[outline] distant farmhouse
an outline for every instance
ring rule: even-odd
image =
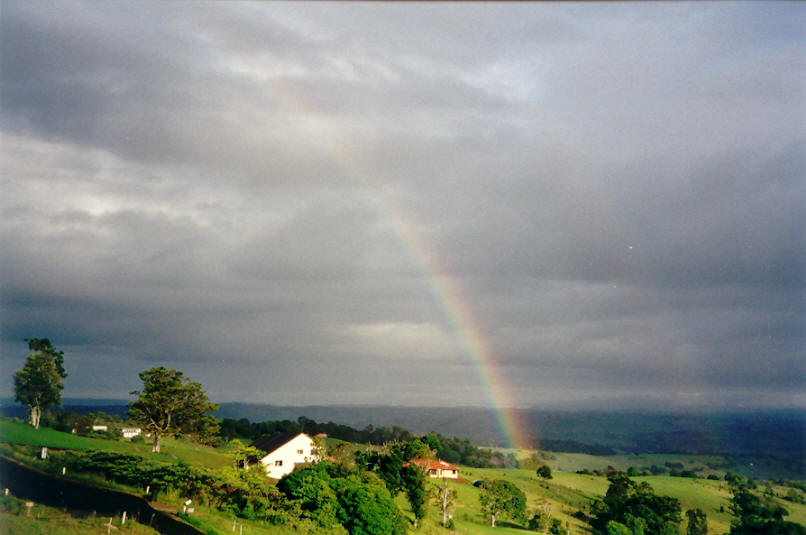
[[[415,458],[403,466],[407,466],[411,464],[416,465],[423,469],[427,476],[433,478],[446,478],[457,479],[458,477],[459,468],[445,461],[438,459]]]
[[[291,432],[263,436],[255,441],[250,445],[262,451],[264,455],[256,460],[263,465],[269,477],[278,479],[287,474],[292,472],[295,466],[307,464],[318,461],[319,457],[316,451],[313,439],[304,433],[295,433]]]
[[[142,429],[138,427],[134,427],[130,428],[125,428],[121,429],[121,431],[123,438],[132,438],[141,434],[142,433]]]

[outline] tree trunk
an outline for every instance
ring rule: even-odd
[[[447,514],[448,508],[447,503],[448,499],[448,489],[446,481],[443,478],[443,488],[441,489],[442,509],[443,516],[442,525],[443,527],[447,527]]]
[[[152,451],[154,453],[159,453],[160,451],[160,441],[161,437],[160,433],[159,433],[155,431],[153,440]]]
[[[36,429],[38,429],[40,424],[41,412],[40,407],[35,405],[31,406],[30,413],[30,422],[32,426]]]
[[[495,527],[495,513],[492,513],[491,516],[491,527]]]

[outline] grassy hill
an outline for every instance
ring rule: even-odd
[[[85,451],[90,450],[103,450],[134,455],[147,455],[153,459],[171,463],[184,462],[189,464],[217,468],[232,465],[230,456],[214,448],[171,438],[163,438],[161,446],[161,454],[150,454],[151,443],[126,440],[110,440],[76,435],[47,428],[34,429],[28,424],[6,420],[0,420],[0,440],[4,443],[39,447],[44,446],[54,449]]]
[[[110,522],[116,535],[158,535],[157,531],[145,525],[130,521],[122,525],[120,516],[101,516],[81,511],[68,511],[35,503],[29,508],[25,506],[26,501],[9,496],[0,500],[0,535],[48,535],[52,534],[67,535],[83,535],[95,533],[99,534],[106,533]]]
[[[569,527],[571,534],[590,533],[590,527],[579,512],[588,513],[590,502],[604,496],[609,484],[605,477],[574,473],[582,469],[603,469],[610,465],[618,470],[673,463],[703,474],[723,472],[718,468],[728,461],[719,456],[674,455],[668,454],[595,456],[576,453],[543,452],[543,457],[554,473],[551,480],[539,479],[533,469],[462,468],[461,479],[453,484],[458,496],[453,514],[456,531],[445,530],[440,526],[441,516],[435,505],[429,505],[428,515],[416,533],[429,535],[468,534],[523,534],[525,527],[501,521],[495,529],[488,526],[489,520],[480,514],[479,490],[472,482],[479,479],[507,479],[525,492],[529,510],[540,508]],[[224,451],[180,440],[168,439],[164,441],[162,454],[152,454],[148,443],[77,436],[45,428],[35,430],[26,424],[0,419],[0,441],[3,452],[33,462],[39,448],[44,445],[53,450],[103,450],[143,457],[155,461],[215,469],[231,466],[231,456]],[[711,535],[727,534],[731,525],[728,509],[730,497],[725,481],[665,476],[644,476],[633,479],[649,483],[658,495],[671,496],[680,500],[683,509],[700,508],[707,513]],[[245,533],[260,535],[289,535],[295,531],[281,526],[271,526],[262,522],[241,520],[211,508],[199,507],[188,521],[212,535],[232,533],[233,521],[243,525]],[[10,513],[4,513],[3,525],[12,526],[10,533],[79,533],[82,528],[53,529],[53,525],[32,527],[30,520]],[[806,525],[806,506],[777,499],[790,513],[788,520]],[[61,517],[48,513],[59,526],[83,526],[86,519]],[[403,495],[395,499],[412,523],[414,518]],[[538,452],[506,450],[524,459]],[[787,489],[773,485],[770,489],[779,496],[784,495]],[[167,496],[165,500],[179,504],[176,497]],[[87,533],[98,530],[86,528]]]

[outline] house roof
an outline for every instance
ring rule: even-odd
[[[303,433],[295,432],[288,432],[284,433],[278,433],[271,435],[264,435],[253,442],[250,446],[254,447],[267,453],[271,453],[277,449]]]
[[[403,465],[415,464],[426,470],[459,470],[459,468],[445,461],[438,459],[415,458]]]

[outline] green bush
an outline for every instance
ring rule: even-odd
[[[10,495],[5,495],[0,498],[0,509],[3,513],[7,513],[13,515],[19,515],[22,507],[22,501],[15,497]]]

